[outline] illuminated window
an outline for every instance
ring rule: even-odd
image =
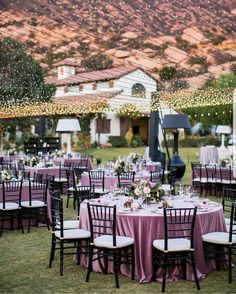
[[[145,88],[142,84],[138,83],[137,83],[133,85],[132,88],[132,96],[140,98],[145,98],[146,89]]]

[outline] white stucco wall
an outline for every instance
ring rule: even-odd
[[[100,137],[100,143],[103,144],[107,143],[109,135],[110,136],[119,136],[120,134],[120,123],[119,119],[114,112],[109,112],[105,115],[107,119],[111,119],[110,129],[110,133],[108,134],[101,134]],[[91,137],[92,143],[96,141],[98,141],[98,135],[96,132],[96,122],[97,121],[93,120],[90,125],[91,129]]]

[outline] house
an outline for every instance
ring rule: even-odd
[[[149,129],[150,106],[152,94],[157,91],[158,81],[153,77],[142,69],[134,66],[125,66],[88,72],[77,73],[77,63],[72,59],[67,59],[58,63],[57,62],[58,74],[56,78],[48,78],[46,82],[56,84],[57,88],[55,96],[55,100],[60,99],[68,100],[73,99],[73,101],[84,99],[96,100],[99,97],[105,97],[109,103],[110,110],[101,117],[92,120],[91,125],[91,138],[92,142],[98,141],[102,144],[106,143],[109,136],[125,136],[130,127],[134,135],[139,135],[142,140],[146,143],[148,143]],[[140,115],[139,117],[133,118],[125,116],[120,116],[116,113],[128,105],[133,105]]]

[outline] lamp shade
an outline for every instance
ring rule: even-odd
[[[58,122],[56,130],[56,132],[69,132],[80,131],[80,125],[78,119],[59,119]]]
[[[231,134],[231,130],[230,126],[226,125],[218,125],[216,129],[216,133],[221,134]]]
[[[163,120],[162,127],[164,129],[177,129],[181,128],[186,129],[190,129],[191,127],[189,120],[188,115],[184,114],[167,114],[169,115],[165,115]]]

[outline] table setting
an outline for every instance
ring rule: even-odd
[[[214,264],[205,262],[201,235],[213,231],[226,231],[222,205],[204,198],[200,198],[198,193],[189,189],[186,193],[184,189],[174,196],[170,194],[170,190],[166,191],[162,189],[160,184],[157,189],[159,195],[155,198],[150,196],[151,188],[146,190],[147,194],[137,196],[140,186],[136,185],[134,192],[136,189],[136,196],[125,195],[125,191],[117,189],[104,195],[97,199],[85,200],[80,207],[80,228],[89,230],[89,224],[87,210],[87,205],[88,201],[96,205],[116,205],[117,209],[117,233],[124,236],[135,238],[136,278],[140,283],[152,282],[152,243],[154,239],[163,238],[164,234],[163,211],[163,207],[172,208],[191,208],[197,206],[197,212],[195,230],[195,256],[197,264],[197,270],[199,279],[203,279],[207,274],[215,269]],[[168,281],[179,280],[182,275],[182,269],[177,266],[170,272]],[[186,275],[188,280],[194,280],[193,274],[191,268],[187,267]],[[121,267],[121,273],[130,277],[130,269],[126,267]],[[102,267],[102,264],[94,263],[94,270],[100,272]],[[146,182],[141,184],[144,190],[150,184]],[[157,271],[157,280],[161,280],[161,272]],[[145,199],[150,197],[150,202]]]

